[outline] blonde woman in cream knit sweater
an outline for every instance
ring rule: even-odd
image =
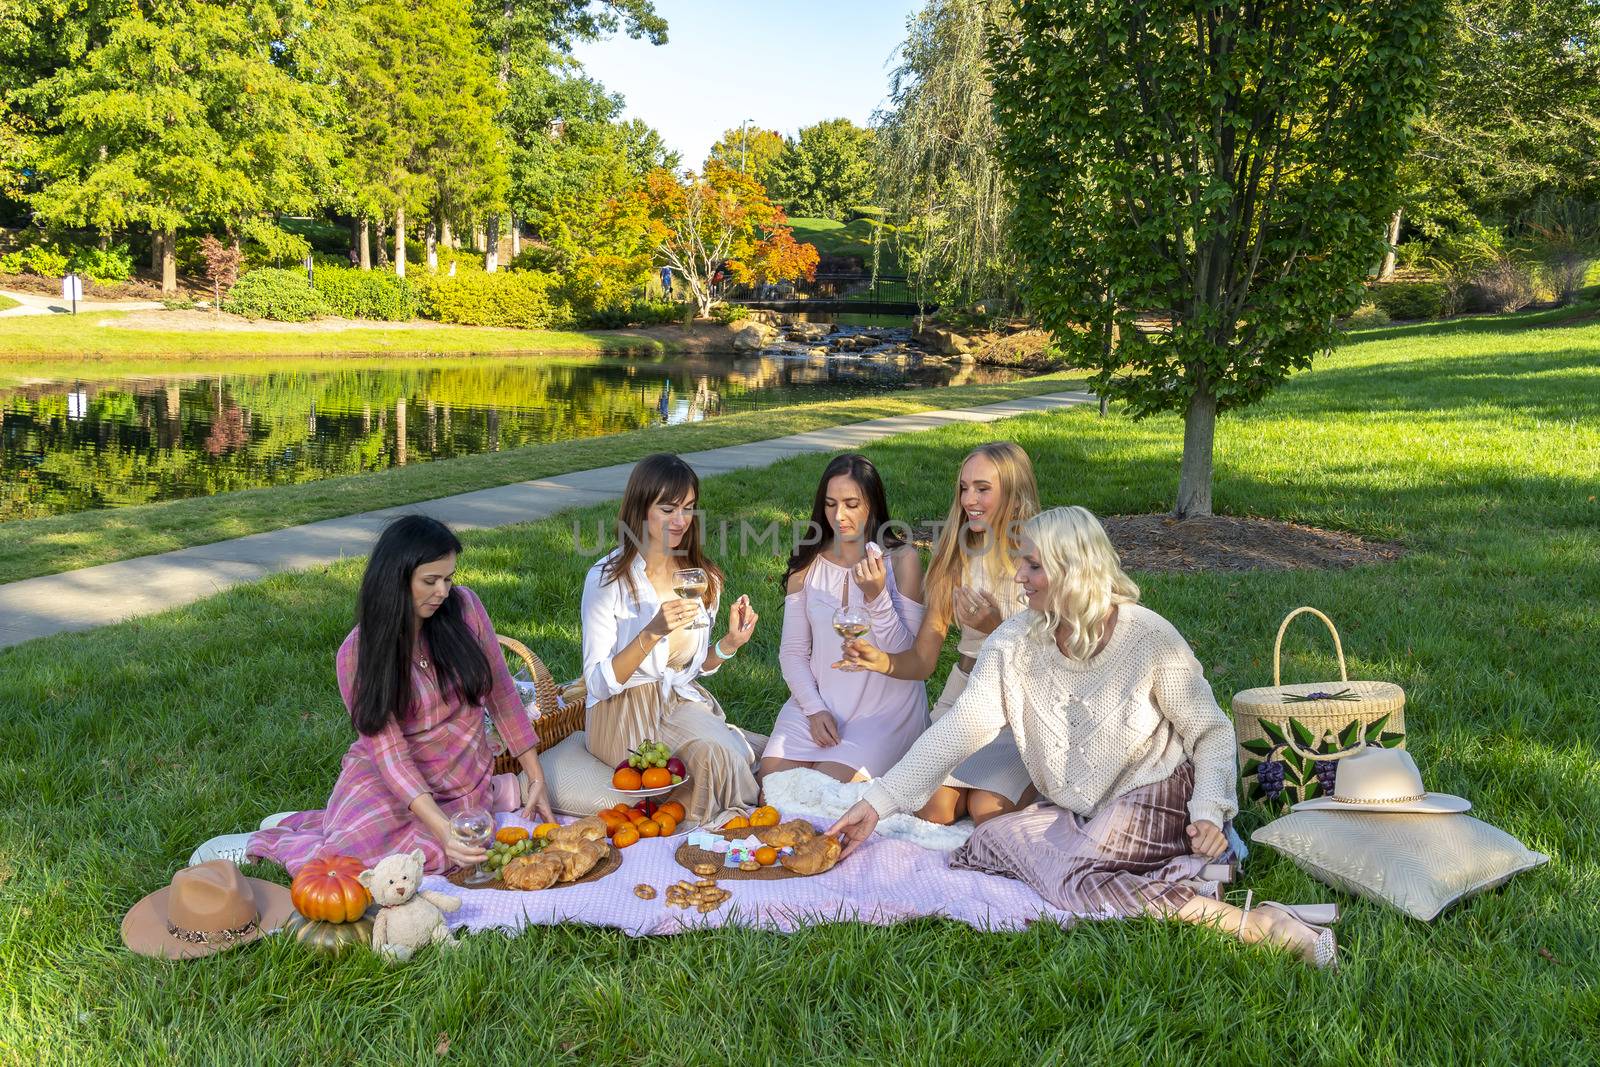
[[[1237,812],[1234,733],[1186,642],[1170,623],[1137,603],[1139,595],[1096,517],[1080,506],[1045,511],[1024,525],[1015,579],[1029,609],[1006,621],[985,641],[963,695],[830,831],[846,835],[846,856],[870,836],[880,816],[919,809],[954,767],[1009,726],[1041,802],[982,824],[952,857],[952,865],[1024,880],[1054,906],[1088,917],[1111,918],[1151,914],[1215,926],[1244,940],[1277,942],[1319,966],[1333,961],[1333,933],[1303,923],[1288,909],[1266,903],[1249,912],[1197,894],[1189,881],[1229,849],[1222,827]]]

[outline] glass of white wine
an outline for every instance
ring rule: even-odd
[[[833,614],[832,623],[836,633],[840,636],[845,647],[854,639],[866,635],[870,629],[870,619],[864,607],[846,604],[838,608]],[[842,670],[855,670],[860,669],[852,666],[841,666]]]
[[[485,809],[467,808],[454,815],[450,822],[450,833],[460,844],[485,850],[493,840],[495,825],[493,815]],[[496,875],[480,863],[463,880],[463,884],[469,886],[483,885],[494,880]]]
[[[695,621],[685,628],[689,629],[703,629],[708,627],[709,623],[703,608],[703,597],[708,587],[708,579],[705,571],[700,568],[686,568],[674,571],[673,582],[674,591],[678,597],[688,600],[695,600],[699,609]]]

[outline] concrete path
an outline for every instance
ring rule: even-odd
[[[619,498],[634,464],[624,463],[337,518],[216,543],[0,585],[0,648],[64,631],[84,630],[185,604],[240,583],[366,554],[379,530],[397,514],[426,512],[458,529],[487,528],[542,519],[565,509]],[[855,449],[889,436],[964,422],[981,423],[1018,415],[1096,403],[1089,393],[1064,392],[1017,399],[985,406],[924,412],[839,426],[763,441],[682,455],[703,476],[763,467],[794,455]]]
[[[71,314],[72,303],[57,296],[48,296],[35,293],[0,290],[0,294],[18,302],[19,306],[0,310],[0,317],[13,317],[52,314]],[[77,305],[78,313],[88,313],[112,311],[139,311],[164,309],[165,305],[159,301],[137,300],[80,300]]]

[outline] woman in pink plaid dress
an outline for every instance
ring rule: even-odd
[[[430,874],[483,861],[485,852],[455,841],[449,831],[450,817],[467,807],[509,812],[521,806],[528,818],[552,818],[536,749],[537,739],[499,648],[490,619],[475,593],[452,584],[460,543],[446,526],[422,515],[400,517],[384,531],[372,553],[361,586],[356,625],[337,654],[338,683],[358,734],[345,756],[326,809],[300,812],[250,836],[247,855],[277,861],[292,873],[318,856],[349,855],[370,865],[395,852],[422,848]],[[519,798],[517,775],[492,775],[493,758],[482,724],[486,707],[502,737],[527,774],[527,795]]]

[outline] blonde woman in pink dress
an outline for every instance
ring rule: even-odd
[[[818,539],[795,550],[782,581],[787,592],[779,663],[792,695],[779,714],[760,763],[759,775],[807,766],[844,782],[880,774],[895,763],[928,725],[925,685],[843,667],[843,640],[833,627],[834,612],[847,603],[864,609],[871,639],[879,647],[898,652],[911,646],[922,620],[921,567],[915,549],[892,535],[881,477],[867,458],[852,454],[835,458],[824,471],[815,496],[809,533]]]
[[[483,605],[469,589],[453,584],[460,543],[445,525],[425,516],[409,514],[388,525],[373,550],[361,586],[356,625],[337,655],[338,684],[358,735],[343,759],[339,776],[325,809],[298,812],[249,837],[245,855],[279,862],[293,874],[314,857],[350,855],[371,866],[387,855],[421,848],[429,874],[483,862],[486,852],[458,842],[448,830],[451,817],[469,807],[499,812],[521,809],[524,815],[544,821],[552,818],[534,734]],[[521,788],[516,774],[496,775],[483,722],[486,710],[527,776]]]

